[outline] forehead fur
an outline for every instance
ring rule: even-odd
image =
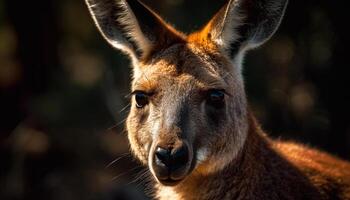
[[[211,87],[215,88],[220,87],[226,88],[227,86],[225,81],[225,77],[232,74],[234,69],[228,57],[221,53],[215,46],[201,45],[195,41],[182,44],[176,44],[153,55],[146,60],[140,62],[135,71],[134,77],[133,88],[137,87],[145,89],[149,89],[158,87],[158,81],[163,78],[176,80],[176,84],[181,84],[181,81],[192,79],[194,79],[205,87]]]

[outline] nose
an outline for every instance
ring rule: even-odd
[[[185,146],[187,145],[183,145],[178,148],[167,148],[157,147],[155,154],[156,158],[156,162],[164,165],[172,170],[175,170],[187,164],[188,160],[188,148]]]
[[[155,172],[160,180],[178,180],[182,178],[186,170],[187,166],[189,162],[189,151],[188,146],[184,144],[180,146],[175,148],[173,147],[164,148],[159,146],[155,149],[153,167]]]

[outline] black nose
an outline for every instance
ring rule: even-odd
[[[155,152],[155,156],[156,164],[159,166],[167,167],[170,172],[178,169],[186,165],[189,159],[189,153],[188,149],[186,145],[181,145],[180,147],[176,148],[167,148],[157,147]]]
[[[176,148],[163,148],[158,146],[154,154],[154,158],[153,167],[155,172],[160,180],[179,179],[184,175],[185,171],[184,171],[187,167],[187,165],[189,161],[189,151],[187,145],[182,145]]]

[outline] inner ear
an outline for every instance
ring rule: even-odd
[[[127,2],[131,9],[139,25],[143,35],[149,40],[153,48],[165,48],[176,42],[182,42],[184,36],[178,31],[168,24],[158,15],[152,10],[140,1],[136,0],[128,0]]]
[[[233,57],[240,51],[251,49],[261,45],[271,37],[277,29],[281,21],[285,11],[288,0],[230,0],[221,8],[203,29],[199,32],[202,40],[208,39],[215,43],[218,47],[228,52],[231,57]]]
[[[159,16],[139,0],[85,0],[88,6],[91,14],[97,26],[102,34],[109,44],[118,49],[122,50],[138,60],[144,58],[152,52],[170,46],[171,44],[184,41],[184,36],[169,25]]]

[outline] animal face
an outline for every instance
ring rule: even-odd
[[[209,162],[225,157],[225,161],[230,161],[243,144],[245,136],[245,122],[246,106],[242,80],[229,59],[216,51],[191,43],[176,44],[155,55],[151,62],[139,66],[138,76],[134,77],[132,88],[133,93],[131,110],[127,122],[128,135],[133,151],[142,162],[148,165],[151,171],[159,181],[165,184],[172,184],[185,178],[193,169],[200,168],[206,169],[203,173],[213,170],[224,163]]]
[[[143,163],[148,166],[157,181],[164,185],[175,185],[195,173],[206,174],[212,173],[223,168],[234,159],[244,144],[247,134],[247,104],[241,72],[241,61],[246,51],[260,45],[273,35],[281,20],[286,6],[287,0],[230,0],[222,8],[209,22],[203,29],[188,35],[179,32],[167,24],[157,15],[141,2],[136,0],[86,0],[95,23],[108,43],[128,54],[133,62],[133,74],[131,108],[127,121],[128,136],[133,153]]]

